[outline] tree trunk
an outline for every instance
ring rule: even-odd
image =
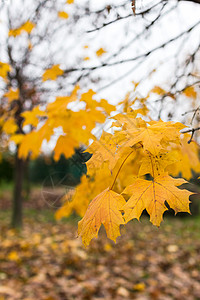
[[[25,201],[28,201],[30,197],[31,189],[30,179],[29,172],[29,159],[27,158],[25,162],[24,160],[24,187],[23,185],[24,191],[24,197]]]
[[[22,197],[23,186],[24,170],[25,164],[24,160],[18,158],[18,153],[16,153],[15,163],[15,167],[14,184],[15,184],[14,188],[13,203],[12,214],[11,227],[14,228],[20,228],[22,227],[23,205],[23,195]]]

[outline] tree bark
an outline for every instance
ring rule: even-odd
[[[23,159],[18,158],[18,153],[16,153],[15,162],[15,178],[14,182],[15,182],[13,198],[13,205],[12,214],[11,227],[14,228],[20,228],[22,227],[23,207],[23,197],[22,193],[23,189],[23,183],[24,173],[25,163]]]

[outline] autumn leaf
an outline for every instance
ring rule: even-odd
[[[82,237],[82,241],[85,246],[89,245],[90,241],[95,237],[97,237],[101,224],[103,224],[106,230],[107,235],[111,240],[116,241],[116,239],[120,234],[120,229],[119,231],[120,224],[124,224],[124,220],[120,211],[125,203],[124,198],[120,195],[109,189],[107,189],[97,196],[97,197],[93,199],[88,208],[85,215],[78,225],[78,234]]]
[[[20,27],[13,29],[12,28],[9,32],[9,36],[13,36],[15,37],[19,35],[24,31],[28,33],[29,35],[35,26],[35,24],[29,21],[27,21],[27,22],[20,26]]]
[[[64,154],[66,158],[67,158],[71,157],[74,153],[74,149],[79,146],[78,141],[73,138],[69,136],[60,136],[58,139],[58,140],[54,149],[54,157],[55,161],[58,161],[60,157],[61,154]]]
[[[33,131],[25,135],[19,147],[19,155],[18,153],[19,158],[21,158],[26,159],[30,153],[30,158],[33,159],[34,159],[40,154],[41,150],[41,146],[44,140],[47,140],[47,142],[49,141],[54,132],[52,127],[50,127],[48,123],[46,123],[37,131]]]
[[[61,18],[68,19],[69,18],[69,14],[64,11],[60,11],[59,13],[58,11],[58,17]]]
[[[14,134],[17,130],[18,128],[16,123],[15,122],[14,118],[9,118],[9,119],[5,121],[3,126],[3,130],[6,134],[11,135],[9,134]]]
[[[39,122],[39,118],[41,117],[45,117],[46,115],[46,113],[45,112],[40,110],[39,106],[35,106],[37,107],[34,107],[32,111],[26,111],[21,114],[21,115],[24,119],[23,126],[30,125],[35,126],[33,127],[37,127],[37,126]]]
[[[139,219],[145,208],[150,216],[150,220],[154,225],[159,226],[163,218],[163,213],[168,209],[164,202],[166,201],[171,208],[176,212],[174,213],[182,212],[186,212],[190,213],[189,206],[189,197],[192,193],[186,190],[181,190],[176,187],[187,182],[183,179],[175,179],[171,177],[166,173],[164,173],[150,181],[142,179],[138,179],[131,185],[125,188],[123,193],[131,196],[127,203],[123,206],[125,222],[127,222],[135,218]]]
[[[11,72],[11,68],[10,65],[6,63],[0,62],[0,77],[4,78],[4,80],[7,76],[7,74],[10,70]]]
[[[111,137],[113,137],[112,134],[105,132],[104,131],[99,141],[95,141],[89,146],[87,150],[88,152],[93,154],[92,158],[89,160],[88,165],[90,166],[92,165],[97,168],[101,167],[101,166],[105,161],[109,161],[110,168],[112,169],[114,165],[116,162],[116,154],[117,146],[116,141]]]
[[[195,98],[197,97],[197,93],[194,87],[193,86],[189,86],[191,87],[186,87],[188,88],[184,89],[183,94],[187,97],[196,99]]]
[[[167,92],[165,90],[158,86],[156,86],[149,92],[155,93],[162,96],[163,95],[167,94]]]
[[[8,98],[8,101],[11,102],[15,100],[18,100],[19,98],[19,89],[15,89],[15,90],[11,88],[10,88],[8,92],[4,94],[4,97]]]
[[[66,3],[69,4],[73,4],[74,2],[74,0],[67,0]]]
[[[59,76],[63,75],[64,71],[60,69],[60,65],[56,65],[52,66],[52,68],[46,70],[43,75],[43,81],[52,80],[56,80],[58,76]]]
[[[176,163],[178,160],[178,158],[174,157],[173,153],[164,151],[162,151],[157,154],[157,155],[153,156],[150,152],[146,152],[144,157],[141,161],[141,164],[138,175],[141,176],[148,174],[150,174],[154,177],[156,177],[165,171],[165,170],[168,165]]]
[[[191,138],[190,134],[185,134],[181,137],[180,142],[180,144],[174,145],[171,150],[171,157],[173,157],[176,161],[175,163],[168,165],[166,171],[168,171],[172,176],[176,176],[180,173],[183,175],[181,176],[187,180],[188,180],[193,176],[192,171],[193,169],[196,173],[200,172],[199,149],[199,145],[194,141],[192,141],[189,145],[187,141]]]
[[[179,142],[180,138],[180,129],[184,128],[185,126],[184,125],[180,123],[164,122],[160,120],[159,122],[149,122],[149,126],[139,128],[132,126],[132,129],[130,125],[126,134],[128,139],[127,145],[132,146],[137,143],[141,142],[144,148],[144,150],[150,151],[153,155],[157,155],[161,150],[166,148],[166,144],[170,142],[174,142],[175,143]],[[161,143],[163,142],[164,144]]]
[[[102,48],[101,48],[96,51],[96,55],[99,57],[103,55],[103,54],[107,52]]]
[[[22,134],[14,134],[16,135],[12,135],[10,138],[10,141],[14,142],[16,145],[20,144],[22,141],[24,137],[24,135]]]
[[[58,114],[60,115],[62,112],[66,112],[67,108],[67,106],[69,103],[77,100],[77,94],[80,88],[77,84],[72,92],[70,96],[60,96],[56,97],[55,101],[48,104],[47,107],[47,112],[50,116],[50,118],[55,118],[55,115]]]

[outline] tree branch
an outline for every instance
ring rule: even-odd
[[[199,4],[200,4],[200,0],[178,0],[178,2],[183,1],[193,2]]]

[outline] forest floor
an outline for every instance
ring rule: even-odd
[[[121,228],[121,236],[117,240],[116,244],[106,238],[104,228],[100,230],[99,238],[92,241],[90,246],[86,248],[81,244],[81,239],[77,237],[77,225],[79,218],[73,217],[65,221],[57,222],[53,218],[54,210],[44,206],[42,209],[35,199],[35,207],[25,206],[24,229],[20,232],[9,229],[10,215],[10,208],[5,206],[1,208],[0,220],[0,300],[65,300],[80,299],[91,300],[129,299],[146,300],[150,299],[167,300],[173,299],[182,300],[195,300],[200,299],[200,218],[192,216],[186,218],[166,217],[159,229],[151,225],[147,216],[142,217],[141,222],[134,220],[125,227]]]

